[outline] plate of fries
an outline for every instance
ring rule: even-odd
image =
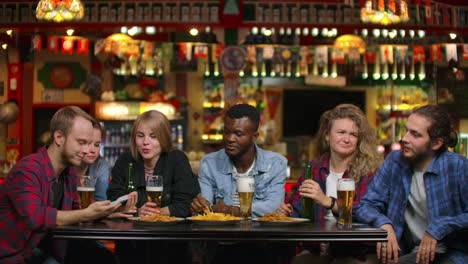
[[[263,225],[275,226],[294,225],[295,225],[303,223],[310,222],[310,220],[306,218],[294,218],[279,214],[275,212],[271,212],[273,213],[268,213],[263,216],[264,217],[257,218],[253,218],[252,220],[253,222],[257,222]]]
[[[182,218],[170,216],[166,216],[158,214],[154,214],[150,216],[140,217],[134,217],[127,219],[134,223],[145,225],[173,225],[184,222],[186,218]]]
[[[186,218],[186,219],[191,221],[192,223],[196,223],[202,225],[229,225],[234,224],[239,222],[244,218],[234,216],[229,214],[217,213],[216,213],[209,211],[204,211],[204,214],[199,215]]]

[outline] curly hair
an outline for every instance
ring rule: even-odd
[[[428,129],[428,133],[430,137],[431,141],[441,138],[443,140],[443,144],[439,151],[445,151],[449,147],[455,147],[458,140],[458,136],[456,131],[453,127],[449,114],[443,109],[439,106],[435,105],[424,105],[426,106],[417,107],[412,110],[412,114],[417,114],[428,119],[431,123]]]
[[[381,164],[383,157],[377,150],[377,138],[374,130],[370,127],[364,114],[357,106],[350,104],[340,104],[334,108],[323,113],[320,119],[320,124],[317,137],[318,142],[317,147],[318,153],[323,154],[330,153],[330,146],[325,137],[330,133],[334,120],[341,119],[349,119],[353,121],[358,128],[358,143],[353,160],[348,165],[350,177],[352,177],[357,183],[362,176],[375,171]]]

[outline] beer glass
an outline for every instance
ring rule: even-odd
[[[240,212],[242,217],[246,219],[250,219],[252,214],[252,203],[254,195],[255,187],[255,181],[253,177],[247,176],[249,177],[239,177],[237,180],[237,187],[240,205]]]
[[[163,188],[163,179],[162,175],[152,175],[147,181],[146,185],[146,189],[147,197],[148,201],[151,202],[155,203],[157,208],[161,208],[161,203]]]
[[[80,203],[80,208],[82,209],[86,208],[94,201],[95,185],[96,181],[94,177],[84,175],[86,176],[80,176],[79,181],[79,183],[77,189],[79,197]]]
[[[345,179],[339,179],[337,185],[338,207],[339,212],[338,225],[340,227],[345,227],[347,228],[352,226],[352,208],[354,199],[355,191],[355,184],[354,179],[347,178]]]

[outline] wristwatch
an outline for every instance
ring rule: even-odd
[[[329,198],[333,199],[332,200],[330,207],[326,207],[326,209],[331,210],[332,210],[333,206],[334,207],[336,200],[336,198],[330,196]]]

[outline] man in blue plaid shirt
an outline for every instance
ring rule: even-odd
[[[468,167],[468,162],[466,158],[447,150],[447,147],[454,147],[457,142],[457,134],[450,123],[449,115],[438,106],[428,105],[413,110],[406,124],[406,133],[402,140],[402,150],[390,153],[376,173],[359,205],[356,213],[358,220],[383,229],[388,232],[387,242],[377,244],[377,256],[384,263],[468,263],[468,185],[467,181]]]

